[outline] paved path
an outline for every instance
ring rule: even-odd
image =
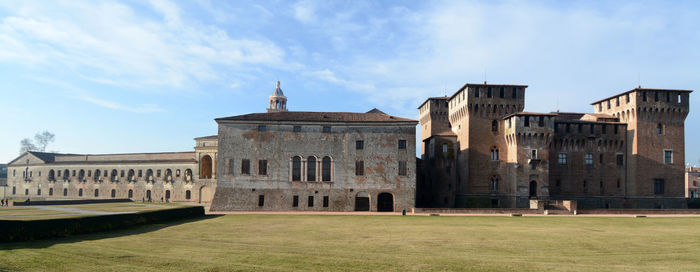
[[[401,212],[326,212],[304,211],[222,211],[211,212],[211,211],[206,214],[216,214],[220,215],[231,214],[247,214],[288,215],[388,215],[401,216]],[[640,213],[638,214],[581,214],[577,215],[569,214],[552,214],[548,215],[542,214],[523,214],[521,215],[529,217],[531,216],[564,217],[635,217],[638,215],[643,215],[647,217],[700,217],[700,214],[648,214]],[[437,213],[441,216],[501,216],[510,217],[511,213]],[[407,216],[429,216],[436,213],[413,213],[407,212]]]
[[[98,211],[86,210],[75,208],[69,208],[53,206],[43,206],[41,205],[37,206],[30,206],[41,210],[61,211],[59,212],[61,212],[90,215],[100,215],[121,214],[125,214],[134,213],[137,211],[116,212]]]

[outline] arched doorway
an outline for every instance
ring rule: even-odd
[[[206,155],[201,158],[200,163],[200,178],[203,179],[210,179],[212,176],[212,158],[208,155]]]
[[[377,202],[377,211],[380,212],[393,212],[394,210],[394,198],[392,194],[390,193],[381,193],[378,195]]]
[[[370,211],[370,198],[368,194],[364,192],[359,192],[356,194],[355,203],[355,211]]]
[[[537,198],[537,182],[533,180],[533,181],[530,182],[529,189],[529,194],[530,198]]]
[[[211,188],[210,188],[207,186],[201,186],[199,190],[199,203],[209,203],[213,197],[212,194]]]

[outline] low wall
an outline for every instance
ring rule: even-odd
[[[61,219],[53,219],[22,221],[8,220],[0,220],[0,242],[14,242],[35,240],[60,237],[64,237],[81,234],[116,230],[134,226],[183,219],[200,217],[205,215],[204,207],[200,206],[189,207],[143,212],[128,214],[120,214],[93,216]]]
[[[676,214],[700,214],[700,210],[694,209],[579,209],[576,214],[667,214],[671,215]]]
[[[490,209],[476,209],[454,208],[415,208],[415,213],[435,213],[454,214],[458,213],[473,214],[511,214],[515,213],[524,214],[537,214],[539,213],[537,209],[521,209],[515,208],[511,209],[507,208],[502,209],[498,208]]]
[[[29,201],[28,203],[23,201],[14,201],[13,204],[15,206],[21,206],[44,205],[69,205],[88,204],[107,203],[128,202],[132,202],[132,200],[127,198],[128,199],[96,199],[74,200],[53,200]]]

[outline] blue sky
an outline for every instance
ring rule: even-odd
[[[417,119],[417,107],[426,97],[450,94],[467,82],[527,84],[526,111],[593,111],[589,103],[635,87],[700,89],[700,5],[695,1],[540,1],[532,2],[508,1],[177,1],[155,0],[151,1],[0,1],[0,116],[4,117],[0,138],[0,162],[8,162],[18,155],[20,140],[46,129],[57,135],[49,150],[72,153],[90,153],[184,151],[192,150],[194,137],[217,134],[214,118],[263,111],[277,79],[281,80],[290,110],[363,112],[375,107],[391,114]],[[686,162],[700,164],[700,114],[692,109],[686,121]],[[700,105],[698,93],[691,94],[690,106]]]

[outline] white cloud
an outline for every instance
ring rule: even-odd
[[[182,17],[178,6],[166,0],[152,0],[151,5],[160,18],[149,18],[136,13],[131,7],[115,2],[90,2],[64,3],[60,6],[53,6],[44,2],[39,3],[27,2],[6,17],[0,19],[0,60],[32,64],[40,62],[46,65],[70,69],[88,78],[98,79],[102,82],[125,82],[129,84],[180,87],[200,81],[210,81],[226,77],[226,70],[240,71],[247,69],[249,64],[274,67],[283,66],[285,51],[270,41],[263,38],[234,38],[221,28],[187,20]]]
[[[164,111],[160,106],[153,104],[131,105],[125,105],[112,101],[86,96],[84,96],[79,99],[105,108],[122,111],[136,113],[145,113],[160,112]]]
[[[293,7],[294,17],[298,20],[303,23],[312,23],[316,21],[316,7],[314,1],[303,0],[296,3]]]

